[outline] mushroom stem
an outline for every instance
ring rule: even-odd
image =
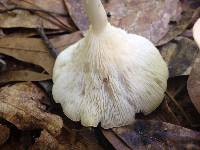
[[[85,9],[90,22],[92,26],[93,31],[96,33],[101,33],[101,32],[106,26],[108,22],[106,12],[101,2],[101,0],[84,0]]]

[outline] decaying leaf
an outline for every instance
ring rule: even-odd
[[[115,128],[111,130],[107,130],[113,134],[115,134],[118,139],[125,143],[128,148],[133,149],[138,149],[142,150],[151,149],[153,150],[158,149],[162,150],[167,149],[199,149],[200,145],[200,133],[185,128],[167,123],[156,121],[150,121],[137,120],[135,123],[129,126],[119,128]],[[116,145],[112,145],[117,149],[119,149]],[[111,140],[113,139],[109,139],[107,140]]]
[[[174,41],[169,43],[165,45],[161,48],[161,54],[167,63],[169,67],[170,78],[171,77],[183,75],[187,75],[190,74],[193,62],[197,55],[199,50],[197,46],[194,41],[187,38],[181,37],[179,37],[174,40]]]
[[[137,34],[142,35],[149,39],[153,42],[156,43],[168,32],[169,28],[169,22],[176,20],[180,17],[181,10],[181,6],[179,0],[164,0],[160,1],[156,0],[144,0],[140,1],[136,0],[123,1],[119,0],[110,0],[108,1],[104,0],[104,5],[108,14],[110,22],[114,25],[122,28],[132,33],[136,33]],[[69,13],[78,28],[82,31],[86,30],[88,27],[88,23],[87,18],[84,12],[83,4],[83,0],[65,0],[69,11]]]
[[[169,31],[168,32],[161,40],[156,43],[157,46],[163,45],[174,39],[176,37],[183,33],[185,31],[192,21],[191,17],[192,18],[193,11],[188,11],[186,12],[181,15],[181,19],[174,23],[175,24],[170,25]]]
[[[106,139],[108,139],[111,144],[113,145],[116,150],[131,150],[131,148],[130,148],[120,139],[114,134],[112,134],[114,133],[108,130],[101,130]]]
[[[15,81],[39,81],[51,79],[51,76],[43,73],[33,72],[35,71],[24,70],[20,70],[18,71],[9,71],[0,73],[0,83],[5,83]]]
[[[36,141],[32,147],[29,149],[34,150],[61,150],[61,148],[56,138],[54,137],[45,130],[44,129],[41,133],[40,137],[37,139],[36,140]]]
[[[16,59],[30,63],[40,66],[50,74],[52,74],[53,67],[54,63],[54,59],[49,53],[46,47],[41,39],[33,38],[28,38],[10,37],[6,37],[8,38],[4,38],[0,39],[0,53],[10,56],[14,57]],[[60,51],[64,50],[64,49],[82,38],[82,36],[80,32],[73,32],[75,33],[58,36],[56,36],[50,40],[54,46],[54,47]],[[48,78],[43,76],[42,76],[39,78]]]
[[[45,130],[42,131],[40,137],[39,137],[31,148],[33,150],[43,149],[54,150],[66,150],[71,149],[71,150],[75,149],[80,150],[103,150],[103,149],[97,142],[95,138],[96,137],[90,138],[91,135],[85,134],[85,137],[79,133],[75,133],[72,129],[70,132],[67,132],[64,128],[61,133],[62,134],[57,137],[54,137]],[[87,130],[88,133],[92,132],[88,130]]]
[[[199,53],[196,59],[188,81],[188,85],[187,86],[189,94],[194,105],[200,114],[200,53]]]
[[[32,38],[4,38],[0,39],[0,53],[11,56],[19,60],[31,63],[43,67],[47,72],[51,74],[54,63],[54,59],[49,53],[47,49],[43,43],[40,39]]]
[[[10,134],[10,129],[5,126],[0,124],[0,146],[5,143],[8,139]]]
[[[83,37],[80,31],[75,32],[73,33],[60,36],[57,36],[53,38],[50,40],[54,47],[56,47],[57,50],[61,51],[68,47],[69,46],[73,44],[79,40]]]
[[[31,9],[35,8],[35,9],[39,8],[43,10],[48,10],[49,12],[53,12],[58,14],[67,15],[68,12],[67,11],[65,7],[64,8],[63,0],[47,0],[43,1],[39,0],[10,0],[10,3],[19,6],[26,8],[30,8]]]
[[[62,3],[62,0],[58,1],[54,0],[54,4],[52,0],[51,0],[51,4],[50,2],[49,4],[50,0],[46,1],[40,1],[42,2],[30,0],[25,0],[21,1],[17,0],[5,0],[1,2],[0,12],[0,27],[3,28],[14,28],[19,27],[32,28],[36,28],[42,25],[43,25],[44,28],[53,29],[67,29],[74,30],[71,24],[71,21],[69,17],[65,16],[64,15],[65,11],[67,15],[67,13],[64,9],[64,7]],[[3,5],[4,7],[1,6]],[[62,14],[57,14],[60,13]]]
[[[144,115],[137,117],[138,119],[153,120],[159,121],[166,122],[178,125],[180,125],[180,123],[178,119],[174,113],[169,106],[169,99],[166,95],[164,98],[164,100],[160,106],[153,112],[150,114],[146,116],[142,116]]]
[[[175,115],[179,122],[179,124],[177,124],[168,120],[165,122],[171,123],[185,127],[189,128],[198,129],[198,124],[200,124],[199,114],[198,113],[191,101],[187,90],[187,86],[188,76],[177,76],[179,77],[171,78],[168,81],[168,86],[166,94],[168,98],[168,104],[171,110]]]
[[[16,126],[18,128],[22,130],[44,129],[45,129],[50,133],[55,136],[60,134],[60,131],[63,125],[62,119],[59,116],[45,112],[45,106],[40,103],[41,102],[45,100],[46,94],[34,84],[25,82],[23,83],[18,83],[13,85],[9,85],[5,86],[0,89],[0,117],[10,122]]]

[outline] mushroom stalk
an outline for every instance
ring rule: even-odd
[[[106,12],[101,2],[101,0],[84,0],[84,4],[87,15],[91,25],[94,33],[101,33],[101,31],[105,28],[108,23]]]

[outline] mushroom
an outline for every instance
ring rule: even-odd
[[[84,38],[69,47],[59,54],[56,60],[53,73],[53,96],[56,102],[60,103],[66,116],[75,121],[81,121],[82,125],[95,127],[100,123],[103,128],[119,127],[133,123],[135,119],[135,114],[142,112],[148,114],[155,110],[162,101],[167,86],[168,72],[167,66],[157,48],[147,39],[141,36],[127,33],[125,30],[112,26],[107,19],[106,13],[100,0],[84,0],[85,9],[88,17],[91,24]]]
[[[200,48],[200,17],[195,23],[193,29],[193,37],[199,48]]]

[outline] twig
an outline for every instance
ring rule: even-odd
[[[176,106],[180,111],[185,118],[190,124],[191,126],[192,122],[191,121],[183,109],[177,102],[175,98],[168,92],[167,91],[165,92],[166,94],[170,99]]]
[[[43,27],[39,27],[38,26],[37,31],[45,44],[47,47],[51,55],[55,58],[56,58],[58,54],[58,50],[56,50],[56,49],[52,44],[46,35]]]

